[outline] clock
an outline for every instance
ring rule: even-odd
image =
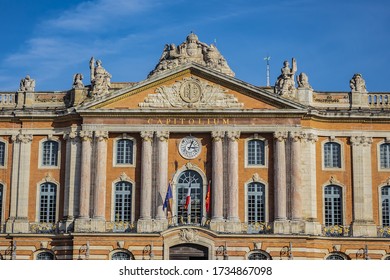
[[[201,145],[200,140],[192,136],[187,136],[182,139],[179,144],[179,152],[181,156],[187,159],[193,159],[200,155],[201,149]]]

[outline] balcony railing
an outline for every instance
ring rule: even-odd
[[[338,225],[334,225],[330,226],[323,226],[322,231],[322,232],[324,236],[335,237],[345,237],[350,236],[350,226]]]
[[[390,238],[390,226],[386,226],[384,227],[378,227],[378,237]]]
[[[48,234],[53,234],[58,232],[58,225],[55,223],[30,223],[30,231],[31,233]]]
[[[264,222],[257,222],[253,223],[242,223],[242,230],[244,233],[253,234],[270,234],[272,233],[272,229],[271,224]]]
[[[106,222],[106,232],[123,233],[127,233],[136,232],[137,230],[137,224],[133,222],[134,223],[130,222],[118,221],[120,222]]]

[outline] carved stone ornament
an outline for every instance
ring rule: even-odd
[[[238,131],[227,131],[227,136],[229,139],[229,140],[233,141],[237,141],[240,137],[240,132]]]
[[[91,141],[92,139],[92,131],[85,130],[81,130],[79,134],[82,140],[85,141]]]
[[[20,133],[16,135],[12,135],[11,138],[11,140],[17,143],[21,143],[26,144],[32,141],[33,137],[31,134],[24,134]]]
[[[145,141],[153,141],[153,137],[154,133],[153,131],[142,131],[141,130],[140,135],[144,142]]]
[[[288,61],[284,61],[283,67],[281,69],[281,73],[279,77],[277,79],[275,86],[275,93],[282,96],[286,97],[290,97],[294,95],[296,90],[294,77],[297,70],[297,66],[296,61],[293,57],[292,59],[292,68],[290,68]]]
[[[237,98],[232,94],[225,93],[228,91],[216,85],[211,85],[195,77],[191,76],[175,83],[171,86],[162,86],[157,88],[154,94],[149,94],[142,103],[139,103],[139,107],[146,108],[242,108],[244,103],[239,103]]]
[[[95,137],[96,137],[98,141],[103,141],[108,139],[108,131],[95,131]]]
[[[286,140],[288,135],[287,131],[275,131],[273,135],[275,139],[279,142],[285,141]]]
[[[82,81],[83,79],[83,75],[80,73],[76,73],[73,78],[73,83],[72,88],[75,89],[83,89],[84,87],[84,85]]]
[[[129,181],[130,179],[128,175],[124,172],[123,171],[119,177],[120,181]]]
[[[181,229],[179,234],[182,241],[190,243],[198,241],[199,238],[197,230],[191,229]]]
[[[225,132],[223,131],[212,131],[211,134],[213,141],[221,141],[223,138],[225,134]]]
[[[332,184],[336,184],[340,183],[334,176],[330,176],[329,183]]]
[[[21,79],[20,84],[19,91],[28,92],[34,92],[35,90],[35,80],[30,78],[30,77],[28,74],[25,78]]]
[[[229,67],[224,57],[220,53],[214,44],[208,45],[199,41],[198,36],[191,32],[187,37],[185,42],[176,47],[175,44],[165,45],[164,49],[159,61],[154,70],[149,73],[148,78],[188,63],[193,62],[205,66],[222,73],[230,76],[234,76],[234,72]]]
[[[160,141],[165,142],[168,140],[170,132],[168,131],[157,131],[156,134],[157,137]]]
[[[366,146],[367,146],[373,143],[372,137],[360,136],[353,136],[349,138],[352,145],[357,146],[361,145]]]
[[[95,59],[92,57],[90,61],[90,65],[91,85],[91,95],[94,96],[100,96],[109,93],[109,90],[111,86],[111,74],[105,70],[102,66],[102,64],[101,60],[97,60],[95,64]]]
[[[311,85],[310,85],[308,80],[309,80],[307,75],[306,74],[302,72],[298,77],[297,81],[298,85],[298,88],[310,89],[312,88]]]
[[[354,74],[354,75],[350,81],[350,87],[352,92],[356,92],[367,93],[366,84],[365,85],[365,80],[363,79],[361,74],[357,73],[358,74]]]
[[[260,177],[258,173],[254,173],[252,177],[253,182],[259,182],[260,181]]]

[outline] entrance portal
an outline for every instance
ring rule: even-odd
[[[208,248],[200,245],[194,244],[182,244],[170,247],[169,252],[169,259],[172,260],[207,260],[208,258]]]

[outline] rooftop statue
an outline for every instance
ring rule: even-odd
[[[298,77],[297,81],[298,85],[298,88],[303,88],[310,89],[312,88],[310,84],[309,85],[308,76],[304,73],[302,71]]]
[[[354,75],[350,81],[350,85],[351,91],[356,92],[368,93],[367,92],[365,81],[362,77],[362,75],[357,73],[358,74],[354,74]]]
[[[108,93],[111,86],[111,74],[106,71],[102,66],[102,64],[101,60],[97,60],[95,65],[95,59],[92,57],[90,61],[90,65],[91,85],[91,91],[92,95],[102,95]]]
[[[230,68],[224,58],[220,53],[215,45],[211,44],[210,46],[204,43],[199,41],[197,35],[190,33],[187,37],[185,42],[177,46],[175,44],[165,45],[164,49],[159,61],[154,70],[149,73],[148,78],[157,74],[172,69],[189,62],[194,62],[208,67],[230,76],[234,76],[234,72]]]
[[[278,78],[275,85],[275,93],[276,93],[283,96],[291,96],[295,91],[295,85],[294,76],[297,71],[297,66],[296,61],[293,57],[292,60],[292,68],[290,68],[288,61],[284,61],[284,65],[281,69],[281,74]]]
[[[20,91],[31,92],[35,91],[35,80],[30,78],[30,77],[28,74],[25,78],[21,79],[20,84],[19,92]]]
[[[73,83],[72,88],[77,89],[83,89],[84,87],[84,85],[82,81],[83,79],[83,75],[80,73],[76,73],[73,78]]]

